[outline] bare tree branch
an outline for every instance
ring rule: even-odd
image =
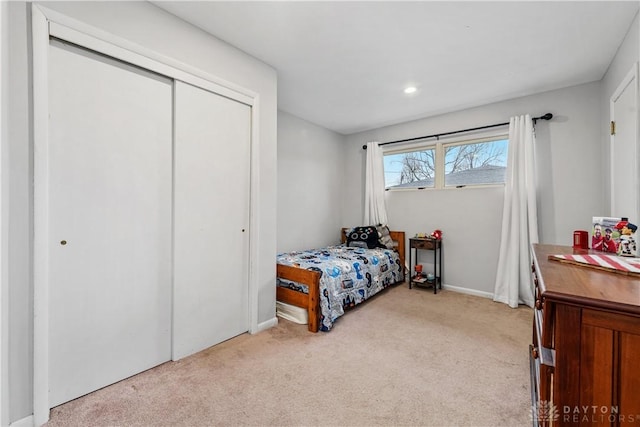
[[[504,162],[505,156],[504,149],[499,145],[492,142],[485,142],[483,143],[465,144],[447,148],[445,159],[445,173],[449,174],[471,169],[494,165],[501,166],[505,166]],[[405,153],[402,157],[401,163],[402,167],[400,174],[400,184],[413,182],[433,178],[435,174],[435,149],[426,149],[428,150]]]

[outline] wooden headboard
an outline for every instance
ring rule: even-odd
[[[390,236],[393,241],[395,245],[394,249],[398,252],[401,264],[401,265],[405,266],[405,231],[390,231]],[[351,228],[341,228],[341,242],[345,244],[347,239],[346,232]]]

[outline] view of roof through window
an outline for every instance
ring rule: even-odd
[[[461,186],[501,184],[505,182],[508,148],[508,139],[502,139],[464,144],[439,144],[422,149],[406,152],[389,154],[384,156],[385,188],[389,189],[406,188],[435,188],[436,174],[444,173],[444,187],[457,187]],[[436,164],[436,150],[444,150],[444,166]]]

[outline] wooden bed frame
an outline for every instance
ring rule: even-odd
[[[279,286],[276,287],[276,300],[282,302],[306,309],[308,313],[308,330],[315,333],[319,330],[320,314],[320,309],[319,305],[320,299],[319,290],[320,272],[285,265],[277,264],[277,277],[307,285],[309,290],[308,294]],[[390,231],[390,236],[396,245],[395,250],[398,252],[401,266],[405,267],[405,233],[402,231]],[[346,242],[346,232],[349,228],[342,228],[341,237],[342,244]]]

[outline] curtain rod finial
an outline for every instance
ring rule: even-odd
[[[547,121],[552,119],[553,118],[553,114],[551,113],[547,113],[539,117],[536,117],[532,118],[534,125],[537,123],[537,120],[545,120]]]
[[[367,145],[366,144],[361,147],[366,150],[367,149]]]

